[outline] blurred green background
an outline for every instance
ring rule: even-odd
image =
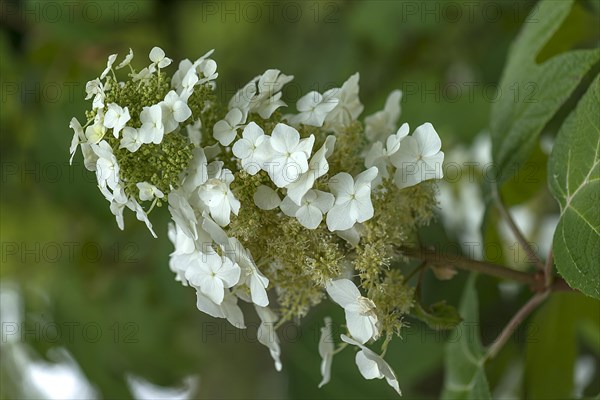
[[[256,341],[256,321],[248,321],[249,331],[239,331],[196,310],[194,291],[175,282],[167,264],[171,246],[166,234],[167,210],[152,215],[159,239],[154,241],[145,227],[129,215],[124,232],[120,231],[96,185],[94,175],[84,170],[80,155],[68,166],[68,149],[73,132],[67,127],[73,115],[82,120],[89,103],[83,100],[85,83],[101,74],[109,54],[125,55],[131,46],[136,67],[145,66],[149,49],[158,44],[176,63],[183,58],[195,59],[214,47],[219,72],[218,93],[225,102],[243,84],[270,67],[296,76],[284,93],[289,105],[309,90],[324,90],[339,85],[357,70],[361,76],[361,98],[367,115],[382,108],[388,93],[397,87],[404,91],[401,120],[414,126],[431,121],[443,139],[445,153],[454,161],[486,160],[485,134],[491,106],[509,47],[536,2],[500,1],[445,2],[441,1],[311,1],[276,3],[225,1],[3,1],[0,37],[1,109],[1,148],[2,332],[0,370],[2,398],[130,398],[187,397],[218,398],[391,398],[394,392],[382,381],[366,381],[359,375],[349,350],[334,358],[332,381],[319,391],[318,333],[325,314],[343,321],[340,309],[323,303],[298,325],[288,325],[281,330],[284,371],[276,373],[267,349]],[[438,398],[443,382],[443,352],[445,337],[412,320],[403,337],[392,342],[386,358],[396,372],[405,398]],[[565,295],[546,305],[553,317],[560,311],[571,316],[573,329],[563,327],[555,352],[589,368],[562,370],[572,384],[571,373],[597,373],[600,346],[595,303]],[[532,337],[522,331],[487,369],[497,398],[526,397],[528,381],[539,379],[523,373],[525,363],[535,362],[551,370],[561,368],[560,360],[529,350],[527,362],[522,354],[528,339],[550,340],[535,329]],[[483,340],[488,344],[527,296],[508,285],[499,288],[495,280],[479,278]],[[481,208],[477,190],[461,199],[457,181],[441,188],[444,204],[451,204],[452,223],[437,222],[421,235],[429,242],[452,243],[467,232],[478,234],[477,218],[460,214],[460,203]],[[550,54],[578,42],[598,41],[598,1],[578,2],[569,21],[553,39]],[[543,189],[546,154],[543,142],[534,160],[540,171],[535,202],[518,205],[537,223],[559,211]],[[446,298],[456,306],[466,274],[461,273],[451,282],[438,282],[427,274],[424,289],[426,303]],[[598,376],[585,379],[585,394],[599,392]],[[561,324],[540,317],[539,324],[554,333]],[[550,372],[544,384],[553,384]],[[513,205],[524,201],[517,196]]]

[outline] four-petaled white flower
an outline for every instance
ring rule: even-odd
[[[195,85],[198,83],[199,79],[195,69],[191,68],[186,74],[183,79],[181,86],[178,92],[179,96],[182,101],[188,101],[189,98],[193,93]]]
[[[130,73],[130,77],[131,76],[133,81],[140,81],[140,85],[143,81],[150,79],[156,70],[156,66],[153,64],[149,65],[151,66],[145,67],[143,69],[136,73]]]
[[[154,197],[159,198],[163,198],[164,196],[163,192],[161,191],[155,186],[147,182],[140,182],[135,184],[139,191],[139,196],[140,200],[145,201],[152,200]]]
[[[313,186],[316,179],[326,174],[329,170],[329,166],[327,159],[333,152],[334,147],[336,140],[336,136],[331,135],[326,138],[325,142],[322,146],[311,158],[308,171],[303,174],[295,181],[287,186],[287,196],[291,199],[299,206],[302,198]]]
[[[92,144],[96,144],[100,142],[104,137],[107,130],[103,123],[103,117],[102,113],[98,113],[95,118],[94,124],[88,126],[85,131],[85,136],[87,143]]]
[[[150,107],[144,107],[140,114],[140,120],[142,125],[139,129],[139,136],[143,144],[144,143],[150,143],[161,144],[165,130],[162,120],[162,108],[158,103]]]
[[[254,97],[250,99],[250,111],[258,113],[263,119],[269,118],[276,109],[287,104],[280,99],[282,95],[281,90],[284,85],[294,79],[293,76],[289,76],[285,75],[276,69],[269,69],[258,78],[257,85],[258,92]]]
[[[123,130],[123,135],[120,144],[119,148],[126,148],[131,152],[135,152],[140,148],[143,143],[142,142],[139,134],[139,130],[131,127],[125,127]]]
[[[110,103],[104,117],[104,126],[107,128],[112,128],[114,137],[118,139],[120,131],[124,128],[126,124],[131,118],[129,112],[128,107],[122,107],[115,103]]]
[[[199,80],[199,84],[203,84],[210,81],[214,80],[218,77],[217,68],[217,63],[212,59],[206,59],[199,62],[198,69],[202,72],[203,78]]]
[[[185,196],[178,190],[172,190],[168,195],[169,212],[170,212],[172,218],[175,222],[184,232],[188,236],[195,240],[198,240],[198,234],[197,219],[194,210]]]
[[[366,117],[365,118],[365,134],[370,141],[382,141],[395,131],[397,126],[397,122],[401,112],[400,102],[402,97],[402,92],[399,90],[394,90],[389,95],[385,104],[384,109]]]
[[[170,65],[172,61],[173,60],[165,56],[165,52],[159,47],[154,46],[151,50],[149,54],[149,58],[153,63],[155,65],[159,68],[164,68],[169,65]]]
[[[130,65],[131,60],[132,60],[134,55],[132,50],[130,47],[129,52],[125,58],[116,68],[117,70],[125,67],[126,66]]]
[[[295,181],[304,173],[308,171],[308,157],[310,156],[315,139],[313,134],[308,138],[300,140],[300,136],[298,131],[292,127],[279,122],[273,130],[271,137],[269,141],[270,149],[269,154],[263,168],[266,169],[271,179],[277,187],[285,187]]]
[[[140,221],[144,222],[154,238],[157,238],[157,236],[153,229],[152,223],[150,221],[146,213],[141,205],[134,199],[130,198],[127,205],[130,209],[136,213],[136,218]]]
[[[207,158],[203,148],[198,147],[193,150],[193,157],[187,169],[185,178],[183,180],[182,188],[187,193],[191,193],[208,180],[208,171]]]
[[[174,247],[174,251],[170,254],[169,265],[171,271],[175,273],[175,279],[181,282],[183,286],[188,286],[187,280],[185,277],[185,272],[196,250],[195,241],[183,231],[183,230],[178,224],[170,222],[168,225],[168,237]]]
[[[216,304],[206,296],[199,290],[197,290],[197,308],[201,311],[206,313],[216,318],[225,318],[235,327],[239,329],[245,329],[244,318],[241,308],[237,304],[237,297],[228,290],[225,290],[225,294],[221,304]]]
[[[197,120],[191,124],[186,125],[186,129],[188,137],[189,138],[191,142],[195,147],[199,147],[201,142],[202,134],[201,127],[202,129],[202,123],[201,119]]]
[[[233,258],[243,271],[240,279],[240,283],[244,283],[250,290],[251,298],[252,302],[258,306],[264,307],[268,306],[269,302],[266,290],[269,284],[269,279],[259,270],[254,261],[250,252],[235,238],[229,238],[227,244],[224,248],[227,255],[233,256]]]
[[[113,54],[109,56],[107,61],[107,65],[105,69],[100,76],[100,78],[101,80],[105,78],[112,68],[112,66],[116,60],[117,54]]]
[[[88,100],[94,96],[93,100],[92,109],[100,109],[104,107],[105,94],[105,90],[107,90],[111,85],[104,85],[97,77],[95,80],[90,81],[86,83],[86,93],[87,95],[85,99]]]
[[[350,174],[343,172],[337,174],[330,179],[329,184],[330,189],[335,197],[335,204],[327,214],[327,226],[330,231],[343,231],[352,228],[356,222],[361,223],[373,217],[374,211],[371,199],[371,183],[377,175],[378,171],[377,167],[372,167],[357,175],[354,180]]]
[[[161,108],[162,116],[162,122],[164,126],[164,133],[167,134],[174,131],[178,127],[180,122],[184,122],[193,114],[186,102],[182,101],[175,91],[171,90],[159,104]]]
[[[341,88],[332,92],[334,98],[338,99],[339,101],[336,107],[329,113],[325,119],[325,127],[332,129],[335,131],[347,126],[353,121],[355,121],[362,112],[364,108],[360,101],[358,96],[359,92],[359,73],[355,73],[345,81]]]
[[[80,142],[86,139],[83,129],[81,125],[77,119],[73,117],[70,122],[69,127],[73,129],[74,133],[69,150],[70,154],[70,163],[72,166],[72,161],[75,153]]]
[[[378,141],[374,143],[368,152],[365,157],[365,166],[368,168],[374,166],[378,168],[378,175],[373,181],[372,186],[378,186],[382,180],[389,177],[388,167],[392,165],[391,158],[400,148],[402,140],[409,134],[409,127],[407,123],[404,123],[395,134],[388,136],[385,146],[382,142]]]
[[[331,327],[332,321],[330,317],[326,317],[324,320],[326,325],[320,329],[321,333],[318,348],[319,353],[322,359],[320,368],[322,377],[322,381],[318,385],[319,389],[330,381],[331,369],[334,352],[334,346]]]
[[[270,148],[268,144],[269,137],[265,135],[263,129],[254,122],[250,122],[244,129],[242,133],[242,138],[236,141],[232,148],[233,153],[241,162],[242,168],[251,175],[254,175],[261,170]]]
[[[98,182],[100,186],[109,186],[112,190],[116,188],[119,182],[119,166],[110,146],[104,139],[100,143],[93,145],[92,148],[98,158],[96,162],[96,171]]]
[[[300,98],[297,102],[297,107],[299,114],[290,117],[289,120],[291,124],[301,124],[319,127],[323,126],[324,121],[328,114],[330,112],[336,107],[339,102],[338,98],[334,97],[339,89],[331,89],[322,94],[316,91],[312,91]]]
[[[342,334],[341,339],[345,342],[360,348],[355,357],[355,361],[362,376],[366,379],[380,379],[385,378],[388,384],[401,396],[401,392],[398,381],[394,372],[386,361],[380,356],[360,343],[347,336]]]
[[[417,128],[413,134],[404,138],[399,149],[391,158],[392,164],[397,168],[395,174],[394,180],[396,185],[401,188],[409,187],[429,179],[441,179],[443,176],[442,166],[444,158],[444,154],[441,150],[441,140],[434,128],[430,123],[425,123]]]
[[[213,128],[213,134],[214,138],[218,140],[221,145],[226,146],[230,145],[236,137],[237,133],[237,129],[245,122],[243,113],[237,108],[232,108],[227,114],[223,120],[216,122]]]
[[[190,262],[185,272],[185,277],[191,285],[195,287],[216,304],[221,304],[224,298],[226,288],[232,287],[238,283],[241,271],[239,266],[227,257],[223,257],[213,252],[207,253],[197,252]]]
[[[262,307],[254,305],[261,322],[257,332],[257,337],[260,343],[268,347],[271,355],[274,361],[276,370],[281,372],[282,366],[280,359],[281,350],[280,347],[279,339],[275,330],[275,324],[278,318],[276,314],[270,309],[266,307]]]
[[[276,69],[269,69],[262,74],[254,78],[234,95],[229,103],[229,109],[238,108],[243,112],[245,117],[250,112],[258,113],[263,119],[268,119],[277,108],[287,105],[281,99],[282,95],[281,90],[284,85],[292,80],[294,76],[289,76],[285,75]]]
[[[314,190],[310,189],[302,199],[300,206],[296,205],[289,197],[284,198],[280,206],[281,210],[287,215],[298,219],[299,223],[308,229],[316,229],[320,224],[323,218],[323,215],[329,211],[333,205],[335,200],[332,194],[318,190]]]
[[[224,169],[219,172],[217,177],[209,179],[205,184],[201,186],[198,192],[199,197],[208,208],[211,216],[219,226],[227,226],[230,221],[230,215],[232,211],[236,216],[240,208],[240,202],[236,199],[229,186],[234,179],[233,174],[228,169]]]
[[[352,336],[354,338],[363,344],[371,339],[375,339],[379,336],[378,321],[375,311],[375,304],[369,299],[362,296],[359,290],[351,280],[347,279],[338,279],[330,281],[326,287],[326,290],[330,297],[345,310],[346,322],[348,330]]]

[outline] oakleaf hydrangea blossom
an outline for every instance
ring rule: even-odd
[[[345,279],[340,279],[330,282],[326,287],[327,292],[331,298],[345,310],[346,322],[349,331],[353,338],[363,344],[372,339],[376,339],[379,334],[379,330],[377,326],[378,321],[375,311],[376,306],[370,299],[363,297],[357,287],[351,280]]]
[[[394,179],[396,184],[401,188],[412,186],[429,179],[440,179],[443,177],[442,166],[444,154],[441,150],[441,140],[434,128],[430,123],[425,123],[417,128],[412,136],[405,137],[400,143],[400,147],[390,159],[393,165],[397,168]]]
[[[399,151],[401,142],[409,133],[409,127],[407,123],[404,123],[395,134],[389,135],[386,140],[385,144],[379,141],[375,142],[365,156],[365,166],[368,168],[374,166],[378,168],[378,174],[372,183],[377,186],[382,180],[389,177],[388,169],[392,166],[391,157]]]
[[[314,136],[312,135],[305,139],[300,140],[300,135],[297,129],[279,122],[275,127],[269,141],[264,162],[263,167],[268,173],[270,178],[277,187],[281,188],[285,187],[294,182],[304,173],[308,171],[308,161],[314,142]]]
[[[330,381],[333,355],[347,347],[357,348],[356,365],[366,379],[384,378],[400,394],[398,380],[389,365],[371,348],[380,342],[383,355],[391,338],[403,331],[403,318],[413,307],[414,292],[393,262],[404,258],[398,249],[415,238],[417,229],[429,223],[436,207],[434,180],[442,178],[443,154],[439,135],[430,123],[420,125],[411,136],[408,124],[399,124],[401,91],[392,91],[383,110],[360,120],[363,107],[359,97],[359,74],[354,74],[336,88],[320,93],[312,90],[296,102],[297,113],[287,111],[282,89],[294,78],[274,68],[252,78],[225,104],[219,104],[215,93],[219,73],[212,49],[194,61],[187,59],[174,63],[161,48],[154,47],[137,70],[132,49],[121,61],[116,53],[110,56],[101,75],[85,84],[85,99],[91,102],[84,119],[71,118],[69,127],[74,130],[68,151],[71,162],[81,147],[84,167],[96,173],[97,185],[120,229],[130,224],[130,211],[155,237],[164,235],[164,226],[154,230],[152,214],[166,208],[171,217],[166,235],[174,247],[167,264],[178,282],[195,290],[198,310],[244,330],[249,313],[256,313],[261,322],[257,335],[259,342],[267,347],[277,370],[282,370],[281,355],[288,343],[279,342],[278,329],[283,324],[299,320],[326,298],[344,310],[346,321],[338,321],[344,333],[336,345],[331,334],[333,321],[328,318],[316,351],[322,356],[320,387]]]
[[[365,118],[365,135],[372,141],[383,141],[396,130],[397,121],[400,116],[401,110],[400,102],[402,97],[402,92],[399,90],[394,90],[387,98],[384,109],[373,114]]]
[[[321,366],[322,381],[318,384],[319,389],[330,381],[331,370],[335,348],[332,335],[332,328],[331,330],[332,321],[330,317],[325,317],[325,326],[321,328],[321,332],[318,349],[320,355],[322,359]]]
[[[341,335],[341,339],[346,343],[359,347],[360,349],[356,354],[355,361],[362,376],[366,379],[381,379],[385,378],[388,384],[401,396],[401,392],[398,381],[394,372],[384,359],[380,356],[360,343],[345,335]]]
[[[330,89],[322,95],[316,91],[310,92],[298,100],[297,107],[299,114],[289,117],[289,121],[293,124],[302,124],[310,126],[321,127],[323,124],[327,116],[337,105],[340,101],[335,97],[335,93],[340,89]]]
[[[332,231],[344,231],[352,228],[358,222],[364,222],[372,218],[374,214],[374,210],[371,200],[371,183],[377,175],[378,171],[376,167],[372,167],[358,175],[354,180],[349,173],[341,172],[332,177],[329,183],[329,187],[335,198],[335,202],[331,210],[327,215],[327,226]]]

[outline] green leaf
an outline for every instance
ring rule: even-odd
[[[446,304],[446,301],[441,301],[431,305],[431,306],[425,308],[421,304],[417,303],[413,312],[413,315],[420,320],[426,323],[431,329],[438,330],[454,329],[462,320],[456,308],[450,305]]]
[[[553,252],[557,269],[570,286],[592,297],[600,298],[600,270],[598,266],[600,255],[600,122],[598,114],[600,102],[600,76],[598,76],[560,130],[549,161],[549,180],[550,190],[561,206],[561,216],[553,239]]]
[[[573,1],[554,1],[546,0],[539,3],[525,23],[524,27],[513,45],[499,86],[498,101],[493,104],[490,125],[492,137],[492,154],[498,176],[498,183],[502,183],[515,174],[521,165],[526,160],[534,146],[541,131],[568,98],[591,67],[600,60],[600,49],[575,50],[557,55],[540,64],[536,64],[536,58],[569,14]]]
[[[485,359],[483,347],[480,340],[478,331],[479,327],[478,300],[475,286],[476,274],[471,274],[465,288],[459,310],[464,319],[462,323],[456,328],[456,340],[448,343],[446,349],[445,369],[446,373],[442,398],[447,400],[456,399],[469,399],[478,400],[491,399],[490,391],[484,368]]]
[[[528,327],[527,334],[527,343],[525,359],[525,384],[526,398],[535,399],[563,399],[572,398],[574,385],[574,368],[578,349],[577,336],[586,323],[597,323],[599,318],[597,301],[574,293],[555,293],[535,315]]]

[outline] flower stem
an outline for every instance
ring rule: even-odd
[[[489,348],[486,354],[486,359],[490,359],[494,358],[509,339],[517,328],[527,317],[532,312],[545,300],[550,292],[549,290],[535,294],[512,318]]]
[[[445,264],[451,265],[457,268],[474,271],[501,278],[509,279],[524,283],[536,287],[539,285],[539,281],[534,275],[519,271],[500,265],[483,261],[474,260],[458,255],[446,255],[433,250],[423,249],[418,249],[402,247],[398,250],[405,256],[426,261],[430,263]]]

